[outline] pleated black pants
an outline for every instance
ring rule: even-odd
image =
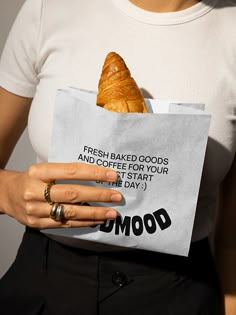
[[[7,315],[96,315],[186,315],[223,315],[222,296],[207,239],[192,244],[190,254],[188,258],[142,251],[133,251],[110,253],[97,253],[65,246],[50,239],[43,234],[27,227],[19,250],[16,259],[8,271],[0,281],[0,315]]]

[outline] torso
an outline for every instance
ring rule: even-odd
[[[47,160],[52,124],[54,103],[57,88],[72,86],[90,90],[96,90],[104,58],[109,51],[117,51],[125,60],[139,86],[143,89],[145,96],[187,102],[198,102],[206,104],[206,109],[212,116],[206,157],[194,233],[194,239],[202,238],[210,232],[214,218],[213,214],[218,186],[228,171],[234,158],[236,146],[235,119],[234,113],[236,106],[236,79],[235,62],[236,52],[235,19],[236,7],[227,7],[215,10],[211,10],[211,5],[216,5],[217,1],[209,1],[209,6],[200,3],[189,9],[171,14],[158,15],[146,14],[136,8],[124,5],[125,0],[115,1],[51,0],[44,3],[42,31],[40,40],[39,57],[37,63],[40,80],[30,113],[29,124],[29,132],[32,144],[37,154],[39,160]],[[56,7],[58,14],[53,14]],[[73,10],[67,8],[74,6]]]

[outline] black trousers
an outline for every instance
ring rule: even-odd
[[[110,253],[97,253],[65,246],[50,239],[36,230],[27,228],[16,258],[9,270],[0,281],[0,315],[34,315],[38,314],[47,315],[133,315],[223,315],[222,296],[210,250],[206,239],[192,244],[190,254],[188,258],[137,250],[133,251]]]

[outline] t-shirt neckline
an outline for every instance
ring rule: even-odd
[[[185,23],[196,19],[206,14],[214,8],[218,0],[207,0],[201,1],[194,5],[186,9],[180,11],[172,12],[158,13],[145,10],[136,6],[128,0],[112,0],[115,5],[127,15],[132,18],[141,22],[149,24],[160,25],[172,25]]]

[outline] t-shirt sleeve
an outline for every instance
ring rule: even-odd
[[[12,93],[26,97],[34,97],[35,92],[38,81],[37,72],[37,54],[40,32],[42,1],[38,0],[26,0],[17,16],[9,34],[0,60],[0,86]]]

